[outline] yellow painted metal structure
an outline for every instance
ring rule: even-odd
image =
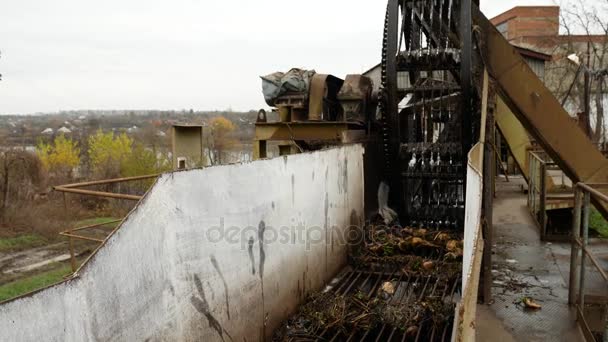
[[[600,183],[608,183],[608,161],[577,125],[571,120],[569,115],[550,91],[536,75],[517,51],[500,33],[477,7],[473,5],[473,21],[480,35],[480,51],[483,61],[497,85],[497,91],[500,97],[519,121],[573,182]],[[596,206],[608,218],[608,206],[604,203],[597,202]]]
[[[496,103],[495,120],[498,128],[508,146],[511,153],[524,178],[529,183],[530,179],[529,170],[529,152],[532,147],[532,141],[528,133],[524,127],[504,101],[498,96]],[[554,181],[549,177],[546,181],[547,191],[554,188]]]
[[[504,138],[515,161],[527,182],[529,179],[527,157],[527,151],[533,145],[526,130],[501,98],[497,98],[495,116],[496,124],[500,132]]]
[[[347,133],[357,132],[361,132],[361,136],[365,134],[364,126],[359,123],[353,122],[306,121],[300,122],[260,122],[256,123],[255,131],[253,156],[254,160],[266,158],[267,154],[267,141],[278,141],[287,142],[293,144],[298,141],[321,141],[331,144],[346,143],[348,139]]]

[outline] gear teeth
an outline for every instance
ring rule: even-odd
[[[387,86],[387,59],[388,41],[389,11],[389,7],[388,4],[386,14],[383,33],[383,38],[381,60],[381,85],[379,97],[379,108],[381,116],[382,142],[384,154],[385,166],[385,176],[388,178],[390,174],[392,165],[390,151],[390,135],[391,131],[387,121],[387,110],[386,97],[384,96],[384,92]]]

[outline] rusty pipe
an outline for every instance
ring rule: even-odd
[[[137,201],[141,200],[143,196],[123,194],[118,194],[114,193],[97,191],[80,189],[68,188],[62,186],[58,186],[53,188],[56,191],[86,195],[101,197],[130,200]]]

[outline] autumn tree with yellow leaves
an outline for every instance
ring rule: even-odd
[[[217,165],[222,164],[225,160],[225,155],[228,150],[236,148],[240,143],[234,138],[233,134],[236,128],[233,122],[225,117],[219,116],[210,120],[209,125],[209,130],[210,132],[207,136],[207,149],[209,162],[213,165]]]
[[[104,133],[101,129],[88,138],[88,154],[91,171],[95,178],[107,179],[119,177],[124,166],[131,156],[132,150],[133,140],[124,133],[116,135],[112,132]]]
[[[138,143],[124,133],[116,135],[112,132],[105,133],[99,129],[95,134],[90,137],[88,143],[89,147],[88,151],[91,170],[96,178],[104,178],[129,177],[153,174],[170,170],[170,163],[166,160],[159,160],[153,150],[147,149],[140,143]]]
[[[80,149],[77,142],[61,134],[54,139],[51,143],[39,142],[39,143],[36,149],[36,153],[41,162],[44,169],[52,175],[71,178],[73,173],[74,169],[78,167],[80,163]]]

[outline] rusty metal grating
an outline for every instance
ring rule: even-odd
[[[334,296],[342,296],[360,293],[364,294],[366,298],[372,298],[381,290],[382,284],[389,282],[394,285],[394,292],[387,300],[390,304],[405,305],[419,303],[429,299],[433,299],[450,305],[451,309],[449,318],[439,324],[435,324],[431,319],[424,319],[414,325],[406,323],[401,327],[385,324],[377,325],[370,329],[355,329],[351,331],[329,328],[320,328],[313,331],[300,332],[296,331],[290,332],[284,340],[289,341],[446,341],[451,340],[455,304],[455,295],[460,291],[460,276],[450,279],[440,276],[416,274],[408,274],[400,272],[374,272],[363,270],[350,270],[328,291]]]

